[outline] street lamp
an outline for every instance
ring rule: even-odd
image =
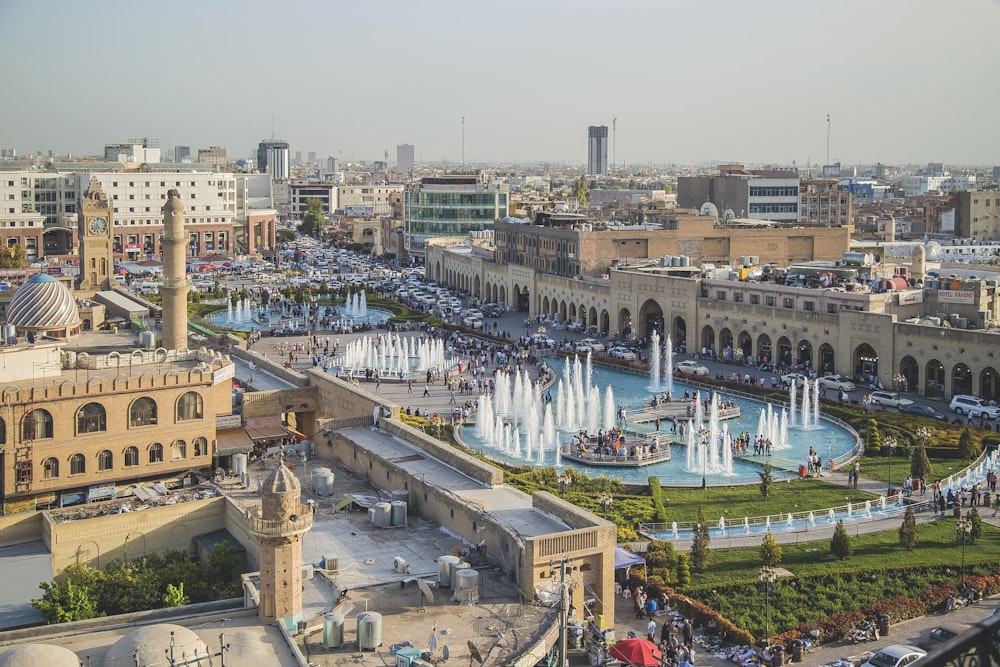
[[[765,594],[765,638],[769,643],[770,637],[769,614],[769,596],[774,587],[777,578],[776,571],[771,567],[765,566],[760,569],[758,577],[760,587]]]
[[[708,429],[702,428],[699,432],[699,456],[701,459],[703,474],[701,487],[703,491],[707,488],[706,470],[708,454],[708,448],[711,436]]]
[[[597,500],[602,509],[605,516],[608,514],[611,505],[613,501],[613,496],[609,493],[605,492],[600,494]]]
[[[567,473],[563,473],[558,476],[557,481],[560,487],[560,491],[561,495],[565,495],[566,487],[570,485],[573,481],[571,476]]]
[[[926,446],[931,436],[931,432],[929,428],[925,426],[920,426],[916,429],[915,434],[918,440],[922,446]]]
[[[888,449],[888,488],[886,496],[887,500],[889,499],[892,494],[891,467],[892,455],[893,454],[897,444],[896,438],[890,436],[885,439],[882,444]]]
[[[956,539],[960,539],[962,543],[961,579],[962,588],[964,591],[965,585],[965,549],[966,543],[971,535],[972,529],[972,522],[967,516],[956,521]]]

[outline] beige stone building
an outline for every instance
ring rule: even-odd
[[[800,201],[799,210],[800,221],[811,225],[826,226],[840,226],[853,225],[853,195],[847,190],[840,190],[836,179],[803,180],[800,185],[799,194]]]

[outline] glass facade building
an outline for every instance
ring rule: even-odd
[[[407,186],[404,199],[405,243],[407,251],[412,255],[423,256],[425,239],[432,237],[463,236],[470,232],[490,230],[496,221],[508,215],[509,187],[506,183],[487,181],[484,174],[476,175],[445,175],[424,178]]]

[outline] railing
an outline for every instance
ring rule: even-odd
[[[312,513],[307,507],[302,515],[294,517],[294,520],[276,520],[264,519],[257,515],[252,514],[247,517],[250,531],[258,535],[269,537],[274,537],[306,532],[311,528],[313,520]]]
[[[944,643],[930,652],[926,657],[920,660],[921,665],[928,667],[942,667],[946,666],[963,667],[988,667],[1000,665],[1000,615],[991,615],[982,621],[973,625],[972,629]]]

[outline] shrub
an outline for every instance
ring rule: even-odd
[[[711,557],[709,528],[705,518],[703,508],[699,505],[698,512],[698,519],[694,529],[694,536],[691,548],[691,563],[698,572],[704,572],[707,568]]]
[[[845,528],[842,519],[837,524],[830,546],[831,553],[840,560],[846,560],[850,558],[853,552],[850,537]]]
[[[661,488],[658,476],[650,476],[648,479],[654,512],[653,517],[654,522],[666,522],[667,516]]]
[[[912,507],[908,505],[902,524],[899,529],[899,539],[900,545],[904,547],[907,551],[912,551],[917,541],[916,522]]]

